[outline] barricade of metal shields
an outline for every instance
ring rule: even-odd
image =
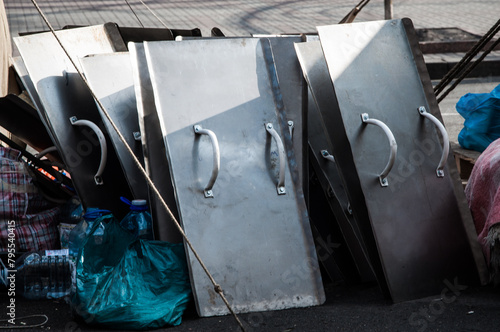
[[[395,302],[419,298],[439,293],[448,281],[457,279],[464,283],[485,283],[487,271],[452,155],[448,155],[449,144],[432,88],[418,44],[411,21],[405,19],[318,27],[324,59],[316,58],[319,45],[308,47],[297,47],[303,70],[307,77],[327,135],[325,142],[332,151],[323,152],[324,156],[333,155],[353,213],[376,275],[383,292]],[[331,79],[326,90],[320,90],[322,82],[317,82],[317,67],[327,71]],[[317,146],[312,153],[319,153]]]

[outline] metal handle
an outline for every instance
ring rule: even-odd
[[[78,120],[76,116],[70,118],[71,125],[76,126],[86,126],[93,130],[97,136],[100,144],[101,150],[101,158],[98,170],[94,176],[94,178],[96,185],[103,185],[102,174],[105,168],[107,160],[107,147],[106,140],[103,133],[97,125],[92,122],[88,120]]]
[[[279,158],[279,177],[277,187],[277,191],[278,195],[282,195],[286,194],[285,185],[285,151],[284,146],[281,139],[279,135],[276,131],[271,123],[267,123],[265,126],[266,130],[275,140],[278,148]]]
[[[368,113],[364,113],[360,115],[363,123],[376,125],[382,129],[386,135],[389,141],[391,150],[389,160],[383,171],[379,175],[380,184],[384,187],[388,186],[388,182],[387,177],[393,166],[396,158],[397,150],[397,144],[393,134],[387,125],[381,121],[376,119],[370,119]]]
[[[436,170],[437,177],[444,177],[444,168],[448,157],[449,151],[449,137],[445,128],[441,122],[435,117],[431,114],[427,112],[425,106],[418,107],[419,114],[432,121],[439,130],[443,138],[443,150],[442,155],[440,161]]]
[[[335,160],[334,156],[333,156],[326,150],[322,150],[320,151],[323,158],[332,162],[335,162]]]
[[[220,168],[220,155],[219,144],[216,136],[214,132],[210,130],[201,128],[201,125],[196,125],[193,127],[195,134],[206,135],[210,138],[212,144],[213,152],[213,167],[211,176],[207,185],[204,190],[204,194],[206,198],[214,198],[212,189],[214,185],[218,175]]]

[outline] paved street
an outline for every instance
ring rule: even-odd
[[[216,26],[229,36],[243,36],[255,33],[306,32],[315,31],[316,26],[337,23],[357,4],[359,0],[296,0],[292,1],[278,0],[213,0],[207,1],[185,0],[170,1],[162,0],[144,0],[147,6],[170,28],[181,29],[201,28],[203,35],[208,35],[211,28]],[[410,17],[417,28],[456,27],[478,34],[483,34],[499,19],[500,5],[499,0],[393,0],[394,18]],[[139,0],[38,0],[38,4],[46,14],[55,28],[73,24],[78,25],[100,24],[111,21],[123,26],[163,27],[162,25]],[[12,35],[25,31],[36,31],[46,28],[30,0],[4,0]],[[372,0],[359,14],[356,21],[364,21],[384,19],[384,0]]]

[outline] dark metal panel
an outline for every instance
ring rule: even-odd
[[[83,70],[91,88],[104,107],[142,166],[144,161],[140,139],[140,134],[130,56],[127,52],[94,55],[79,59]],[[133,199],[146,199],[148,195],[147,183],[126,147],[119,137],[104,113],[99,109],[102,120],[108,132],[133,195]]]
[[[360,281],[374,281],[374,276],[358,226],[352,214],[349,201],[345,192],[344,184],[338,172],[337,165],[334,159],[324,159],[322,150],[332,154],[332,146],[327,130],[324,125],[319,108],[327,113],[335,102],[335,95],[321,47],[319,41],[312,41],[305,43],[295,45],[298,58],[309,87],[310,93],[308,115],[308,132],[310,152],[309,157],[311,164],[326,195],[329,206],[336,218],[329,220],[313,220],[321,229],[330,230],[337,225],[343,237],[343,245],[347,246],[348,250],[344,252],[353,260],[356,272],[349,271],[349,266],[345,264],[344,273],[353,280],[346,280],[351,282]],[[328,236],[329,232],[325,231],[324,237]]]
[[[143,43],[129,43],[130,56],[132,65],[134,84],[137,103],[137,108],[145,165],[145,169],[172,213],[178,221],[179,219],[172,181],[159,120],[154,99],[153,89],[150,77],[145,54]],[[178,243],[182,242],[182,236],[165,210],[160,201],[151,190],[149,194],[152,213],[155,238],[158,240],[167,241],[173,243]]]
[[[320,109],[333,146],[334,154],[347,187],[354,214],[359,223],[369,250],[377,250],[380,256],[380,262],[371,261],[374,265],[380,263],[385,275],[378,274],[383,289],[387,287],[389,296],[396,302],[413,299],[439,293],[447,281],[457,278],[465,283],[478,282],[478,269],[482,272],[484,261],[476,260],[475,245],[465,229],[470,229],[470,213],[465,212],[456,196],[453,172],[454,165],[451,154],[442,179],[436,175],[436,169],[442,154],[442,146],[433,123],[420,116],[418,109],[421,105],[430,110],[428,98],[422,85],[422,77],[415,62],[423,61],[415,53],[408,40],[405,20],[375,22],[318,27],[320,39],[337,98],[329,113]],[[383,131],[374,126],[367,126],[361,119],[361,113],[368,113],[371,118],[381,120],[393,131],[398,147],[396,162],[388,178],[388,187],[381,186],[378,175],[386,163],[389,155],[389,145]]]
[[[109,147],[106,167],[102,175],[103,185],[96,185],[94,176],[100,164],[101,150],[99,142],[93,131],[89,128],[72,126],[70,118],[75,117],[82,120],[88,120],[99,126],[102,131],[106,132],[95,103],[86,86],[51,33],[43,33],[14,38],[32,81],[37,91],[45,113],[41,118],[46,118],[54,136],[54,142],[72,176],[73,182],[84,207],[97,207],[109,209],[120,219],[127,212],[128,207],[120,201],[119,196],[132,196],[122,171],[115,151],[110,144],[109,137],[106,138]],[[125,49],[124,43],[120,41],[116,25],[107,24],[99,26],[65,30],[56,32],[76,64],[79,58],[90,54],[107,53]]]
[[[0,125],[20,139],[35,149],[41,151],[54,145],[42,122],[38,116],[37,111],[17,96],[15,95],[8,95],[0,99]]]
[[[167,148],[181,220],[185,231],[207,266],[224,290],[228,299],[237,312],[258,311],[317,305],[325,300],[315,249],[303,196],[296,193],[290,171],[294,165],[281,155],[279,146],[267,132],[265,124],[272,123],[288,150],[291,146],[288,128],[278,116],[283,108],[270,48],[269,41],[249,38],[232,39],[191,40],[180,42],[145,42],[145,48],[155,96],[155,100]],[[187,251],[193,289],[199,313],[203,316],[227,314],[227,310],[191,252]],[[213,148],[209,137],[195,135],[194,124],[214,132],[217,137],[220,154],[220,171],[212,190],[214,198],[205,198],[204,189],[213,168]],[[277,187],[281,156],[285,167],[285,194],[278,194]]]

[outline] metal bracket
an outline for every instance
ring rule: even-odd
[[[320,152],[323,158],[332,162],[335,162],[335,160],[334,156],[330,154],[327,150],[321,150]]]
[[[293,140],[293,138],[294,122],[290,120],[286,123],[288,123],[289,132],[290,134],[290,136]]]

